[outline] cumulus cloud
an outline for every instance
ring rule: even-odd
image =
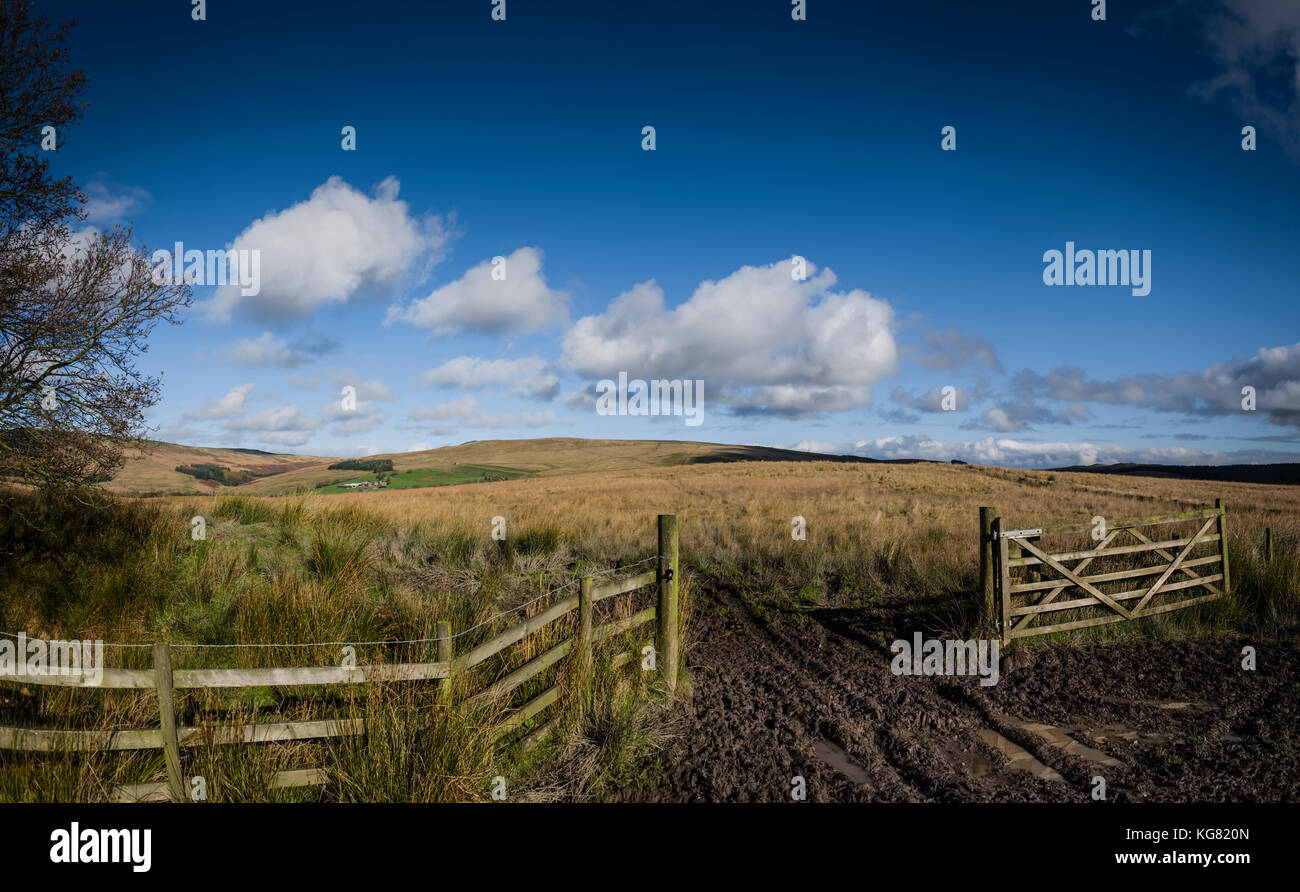
[[[390,401],[395,399],[391,389],[378,380],[365,381],[360,379],[350,369],[331,372],[331,381],[338,390],[337,395],[321,407],[319,416],[323,424],[331,424],[330,432],[338,436],[349,437],[373,431],[389,419],[389,414],[375,404],[381,401]],[[345,408],[343,388],[351,386],[354,390]]]
[[[370,401],[358,399],[354,408],[343,408],[341,400],[332,401],[322,406],[319,416],[323,424],[331,424],[330,433],[345,437],[354,436],[374,430],[387,421],[389,414],[381,410]]]
[[[424,373],[422,380],[435,385],[465,389],[479,389],[494,385],[509,385],[509,393],[549,401],[555,398],[559,389],[559,379],[550,369],[550,363],[538,356],[525,357],[517,360],[502,359],[487,361],[476,357],[460,356]]]
[[[314,359],[307,352],[290,346],[283,340],[275,338],[270,332],[263,332],[259,337],[242,339],[228,347],[225,352],[226,359],[233,364],[248,366],[266,366],[288,368],[296,368],[310,363]]]
[[[388,417],[387,413],[380,412],[364,411],[359,409],[356,411],[336,416],[336,422],[330,429],[331,433],[338,436],[348,437],[370,432],[384,423]]]
[[[467,395],[459,399],[445,402],[429,407],[420,407],[412,411],[409,417],[414,421],[458,420],[468,417],[479,410],[479,401],[473,395]]]
[[[410,413],[409,418],[414,421],[456,421],[459,427],[472,428],[511,428],[518,427],[535,428],[559,423],[559,418],[552,412],[493,415],[483,412],[477,398],[472,395],[467,395],[461,398],[428,407],[418,407]],[[455,428],[441,426],[435,430],[439,433],[448,433]]]
[[[809,265],[809,277],[803,281],[792,280],[792,260],[760,267],[744,266],[721,280],[702,282],[687,301],[672,309],[665,308],[663,290],[653,281],[644,282],[616,298],[602,314],[580,318],[564,336],[562,364],[578,371],[604,377],[627,371],[631,377],[690,378],[703,379],[716,400],[731,406],[735,414],[802,415],[871,405],[871,385],[897,369],[898,352],[892,331],[893,311],[888,304],[860,290],[836,292],[834,273]]]
[[[505,257],[503,266],[487,259],[466,272],[460,279],[435,289],[429,296],[406,305],[395,305],[389,308],[387,322],[399,321],[434,330],[436,334],[445,335],[467,330],[490,333],[530,332],[567,321],[567,295],[548,286],[542,274],[542,252],[535,247],[523,247]]]
[[[1031,395],[1023,393],[1004,400],[981,414],[978,419],[964,421],[960,428],[970,430],[990,430],[1004,433],[1030,431],[1033,424],[1069,424],[1089,418],[1087,411],[1076,401],[1063,408],[1055,409],[1039,405]]]
[[[222,397],[216,400],[205,400],[203,407],[199,412],[183,414],[186,419],[201,420],[227,419],[242,415],[245,409],[245,402],[248,395],[255,385],[251,383],[246,383],[232,388]]]
[[[341,368],[323,369],[304,376],[295,375],[290,377],[288,383],[295,387],[311,390],[318,390],[323,387],[327,387],[334,391],[336,400],[342,398],[342,388],[349,386],[355,388],[355,396],[359,403],[369,401],[391,401],[396,399],[392,389],[378,379],[366,380],[352,368]]]
[[[226,426],[227,430],[234,432],[252,433],[260,441],[283,446],[302,446],[321,425],[321,420],[306,413],[298,405],[280,405],[263,410],[244,417],[229,421]]]
[[[323,306],[338,304],[397,283],[404,274],[438,261],[448,237],[439,217],[413,218],[405,201],[398,200],[399,182],[391,176],[380,183],[369,197],[335,175],[314,190],[308,199],[282,211],[271,212],[246,228],[228,247],[260,251],[261,290],[256,296],[242,296],[239,285],[221,286],[205,305],[208,320],[225,323],[237,313],[277,320],[308,317]]]

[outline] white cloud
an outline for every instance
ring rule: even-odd
[[[244,338],[227,348],[225,355],[228,361],[236,365],[253,366],[270,366],[288,368],[297,368],[312,362],[312,357],[303,351],[289,346],[285,341],[274,338],[270,332],[264,332],[257,338]]]
[[[418,407],[410,413],[410,419],[419,421],[450,420],[464,419],[479,411],[479,401],[473,395],[468,395],[459,399],[438,404],[431,407]]]
[[[1013,432],[1023,430],[1027,424],[1024,420],[1012,420],[1004,409],[995,407],[985,411],[982,417],[983,424],[989,428],[1001,432]]]
[[[273,431],[258,434],[257,439],[264,443],[285,447],[302,447],[311,437],[311,432],[290,430],[288,431]]]
[[[256,296],[241,296],[239,285],[222,286],[205,305],[209,321],[226,322],[238,311],[258,317],[282,319],[307,317],[323,306],[344,303],[354,297],[397,282],[405,273],[438,260],[448,237],[439,218],[413,219],[405,202],[398,199],[399,183],[393,176],[377,185],[373,199],[334,175],[313,191],[309,199],[255,221],[233,240],[234,250],[260,250],[261,290]]]
[[[356,411],[342,413],[334,418],[336,422],[330,429],[331,433],[340,436],[348,437],[370,432],[384,423],[389,417],[387,413],[365,411],[360,408]]]
[[[559,380],[549,369],[549,363],[540,357],[532,356],[514,360],[501,359],[488,361],[476,357],[462,356],[448,361],[438,367],[425,372],[421,379],[429,383],[464,389],[476,389],[499,384],[510,384],[510,393],[522,396],[551,400],[558,392]]]
[[[264,432],[315,431],[320,425],[320,420],[307,415],[298,405],[281,405],[262,410],[246,417],[233,420],[226,425],[228,429],[234,431],[245,431]]]
[[[120,189],[98,181],[92,181],[85,186],[87,201],[85,205],[86,219],[93,223],[112,223],[120,221],[129,214],[139,209],[151,196],[146,190],[136,187]]]
[[[381,381],[374,379],[366,380],[352,368],[344,368],[322,369],[305,376],[293,375],[287,381],[292,386],[315,391],[326,385],[334,391],[333,397],[337,403],[342,400],[342,389],[346,386],[354,387],[356,391],[355,395],[359,403],[365,401],[391,401],[395,399],[393,390]]]
[[[745,266],[719,281],[703,281],[686,302],[670,310],[665,307],[663,290],[653,281],[644,282],[616,298],[602,314],[582,318],[564,335],[562,363],[591,375],[610,376],[625,370],[633,377],[695,378],[704,380],[716,399],[731,405],[737,413],[797,415],[872,405],[871,386],[897,368],[898,352],[892,331],[893,311],[888,304],[860,290],[834,292],[835,274],[808,265],[810,277],[800,282],[791,279],[791,260],[760,267]]]
[[[529,332],[567,321],[567,294],[549,288],[541,272],[542,254],[536,247],[523,247],[504,258],[505,279],[493,279],[493,261],[486,260],[466,272],[460,279],[435,289],[429,296],[404,306],[396,305],[389,308],[387,322],[401,321],[433,330],[438,334],[451,334],[464,330],[494,333]]]
[[[205,400],[203,408],[199,412],[193,413],[184,413],[184,418],[194,420],[223,419],[233,418],[240,415],[244,412],[246,398],[255,385],[251,383],[245,383],[230,389],[224,396],[216,400]]]
[[[492,415],[482,411],[478,399],[471,394],[459,399],[442,403],[431,407],[418,407],[410,413],[410,419],[416,421],[456,421],[461,428],[537,428],[560,423],[560,419],[552,412]],[[441,434],[451,429],[440,426],[436,431]]]

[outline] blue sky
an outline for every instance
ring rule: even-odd
[[[549,436],[690,439],[1031,466],[1134,460],[1185,463],[1292,461],[1300,450],[1300,213],[1300,5],[1253,0],[1111,3],[1104,21],[1093,20],[1091,0],[983,4],[808,1],[806,21],[794,21],[789,0],[669,4],[507,0],[505,21],[492,20],[493,1],[353,3],[209,0],[204,21],[194,21],[189,0],[102,3],[37,1],[41,13],[79,21],[69,40],[74,62],[89,73],[85,121],[65,135],[54,168],[89,185],[93,225],[129,220],[148,250],[245,248],[260,252],[260,293],[200,284],[183,325],[156,329],[142,367],[164,375],[163,400],[150,416],[161,440],[329,455],[365,455],[485,439]],[[704,421],[597,414],[593,385],[622,371],[630,377],[703,380]],[[1150,288],[1044,285],[1044,252],[1077,249],[1150,251]],[[956,151],[941,149],[942,127],[956,127]],[[1256,127],[1257,149],[1242,151],[1243,126]],[[356,151],[341,148],[343,126],[356,127]],[[490,278],[492,257],[505,257],[505,281]],[[791,278],[793,257],[807,258],[807,279]],[[645,125],[655,127],[656,150],[642,150]],[[342,387],[356,387],[357,407],[343,408]],[[1255,388],[1255,410],[1242,408],[1245,386]]]

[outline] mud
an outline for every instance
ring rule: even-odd
[[[642,801],[792,801],[796,776],[805,779],[807,801],[1089,801],[1101,776],[1108,801],[1295,801],[1300,798],[1300,642],[1141,640],[1067,647],[1036,645],[1004,656],[999,683],[982,688],[977,677],[895,676],[878,632],[879,610],[832,609],[758,617],[736,594],[714,591],[697,604],[686,662],[690,679],[680,731],[656,761],[661,766],[642,787],[622,791],[617,798]],[[1249,642],[1259,651],[1257,671],[1241,669],[1241,648]]]

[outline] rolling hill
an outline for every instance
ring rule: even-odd
[[[524,470],[539,476],[607,470],[625,470],[702,463],[753,461],[824,461],[871,462],[876,460],[851,456],[835,456],[767,447],[676,441],[545,438],[524,440],[486,440],[423,451],[379,454],[368,458],[392,459],[396,471],[431,469],[450,471],[461,465],[497,466]],[[160,443],[146,453],[132,453],[123,469],[106,488],[127,495],[150,495],[237,492],[253,495],[281,495],[308,491],[358,478],[356,470],[332,470],[327,466],[341,459],[328,457],[269,453],[255,450],[194,447]],[[178,465],[211,464],[270,475],[236,487],[224,487],[212,481],[201,481],[175,470]]]
[[[430,479],[439,478],[452,482],[466,465],[506,468],[541,476],[712,463],[767,461],[886,463],[878,459],[806,452],[768,447],[682,441],[542,438],[514,440],[486,440],[416,452],[385,453],[367,458],[390,459],[396,471],[430,471]],[[157,443],[145,453],[131,452],[123,469],[106,487],[124,495],[168,495],[223,492],[238,492],[253,495],[283,495],[315,490],[359,478],[357,470],[329,469],[340,458],[266,452],[250,449],[212,448]],[[1208,466],[1126,465],[1081,466],[1053,469],[1058,471],[1242,482],[1300,484],[1300,464]],[[235,488],[175,471],[178,465],[213,465],[265,475]],[[913,464],[923,460],[895,460],[888,463]]]
[[[107,489],[126,495],[175,494],[208,493],[228,488],[210,480],[201,480],[175,470],[180,465],[214,465],[261,474],[281,474],[311,467],[322,467],[337,459],[305,455],[271,453],[251,449],[196,447],[157,442],[145,450],[127,450],[123,467],[111,481],[105,485]]]

